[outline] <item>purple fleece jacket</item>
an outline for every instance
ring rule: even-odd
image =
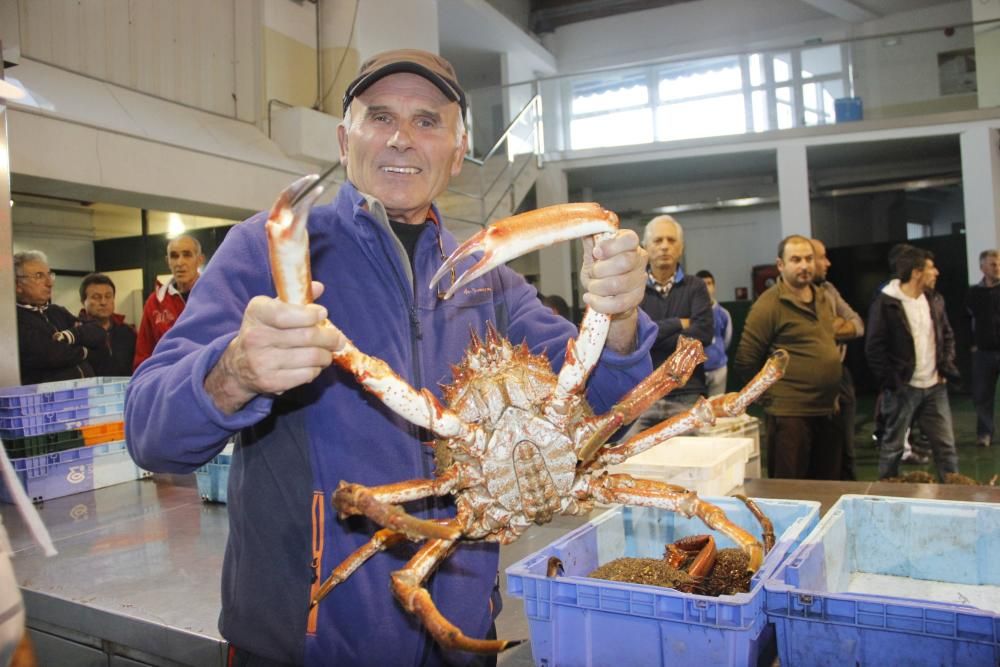
[[[419,443],[428,436],[389,410],[349,375],[332,366],[311,383],[278,397],[258,396],[231,417],[218,412],[202,385],[205,377],[237,333],[246,304],[256,295],[274,296],[262,213],[234,227],[197,282],[184,313],[131,380],[126,399],[127,446],[138,464],[155,472],[189,472],[213,458],[232,434],[239,433],[228,488],[229,537],[223,569],[220,629],[226,640],[257,655],[292,664],[393,665],[469,664],[476,656],[442,651],[392,597],[389,574],[404,565],[418,545],[406,544],[375,556],[321,602],[314,631],[307,626],[309,593],[317,557],[323,577],[355,549],[369,540],[377,527],[363,518],[338,519],[328,500],[341,479],[371,485],[433,477],[432,449]],[[472,329],[483,337],[488,320],[513,342],[526,341],[534,353],[546,351],[558,371],[568,338],[577,334],[573,326],[541,305],[532,286],[504,266],[476,280],[447,302],[426,287],[442,260],[437,237],[440,233],[446,255],[457,245],[453,236],[431,223],[417,241],[412,268],[389,226],[370,213],[364,197],[349,183],[342,186],[333,204],[313,209],[308,222],[313,276],[327,287],[319,302],[328,309],[330,319],[366,353],[381,358],[414,387],[426,387],[440,397],[439,384],[451,382],[451,366],[461,359]],[[494,590],[498,569],[498,546],[490,542],[463,542],[428,581],[428,590],[444,615],[471,636],[484,637],[499,608]],[[649,352],[657,328],[641,314],[637,351],[624,357],[605,350],[588,384],[588,397],[596,413],[604,411],[652,370]],[[455,505],[447,497],[406,504],[409,512],[422,517],[452,517]],[[462,262],[459,273],[470,266],[478,257]]]

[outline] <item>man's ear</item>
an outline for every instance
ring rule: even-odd
[[[468,143],[468,133],[464,132],[457,148],[451,170],[451,177],[457,176],[461,171],[464,162],[464,158],[467,151]]]
[[[343,166],[347,167],[348,151],[348,133],[346,128],[342,125],[338,125],[337,130],[337,135],[339,147],[340,162]]]

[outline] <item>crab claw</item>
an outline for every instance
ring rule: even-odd
[[[483,251],[483,257],[456,280],[447,291],[444,298],[450,298],[457,290],[501,264],[526,253],[564,241],[602,233],[613,233],[618,229],[619,221],[617,215],[595,203],[572,203],[551,206],[531,211],[500,220],[479,232],[458,247],[442,265],[429,283],[432,288],[450,271],[474,252]]]
[[[307,222],[310,209],[323,191],[323,187],[315,184],[321,176],[313,174],[298,179],[281,192],[270,210],[265,226],[268,235],[272,273],[279,298],[284,301],[304,305],[312,302]]]

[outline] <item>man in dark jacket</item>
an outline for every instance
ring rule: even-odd
[[[99,273],[91,273],[82,280],[79,290],[83,307],[79,314],[80,321],[93,321],[99,324],[107,333],[106,343],[90,353],[89,361],[97,376],[130,376],[132,372],[132,363],[135,352],[137,336],[134,327],[125,323],[123,315],[114,312],[115,308],[116,287],[109,276]]]
[[[909,247],[901,251],[896,261],[896,278],[884,287],[870,308],[865,346],[868,364],[881,389],[881,405],[885,420],[885,433],[880,451],[879,478],[897,477],[904,448],[904,437],[915,420],[931,445],[939,480],[947,473],[959,471],[946,384],[948,380],[957,381],[959,376],[955,363],[954,335],[946,315],[943,298],[934,291],[938,273],[933,261],[933,254],[924,249]]]
[[[32,250],[14,254],[15,287],[17,304],[18,344],[21,380],[24,385],[94,376],[94,372],[87,360],[91,350],[104,344],[105,331],[94,323],[82,323],[65,308],[50,303],[55,275],[50,269],[46,255],[42,251]]]
[[[687,277],[679,263],[684,251],[683,229],[675,219],[667,214],[652,219],[645,228],[643,243],[649,257],[649,263],[646,287],[641,307],[659,328],[651,353],[654,368],[661,364],[675,351],[680,334],[697,339],[707,348],[711,343],[714,335],[714,321],[712,311],[712,300],[703,281],[696,277]],[[631,433],[636,433],[690,408],[699,397],[707,394],[706,374],[703,365],[699,365],[687,383],[656,403],[636,421]]]
[[[984,250],[980,255],[980,266],[983,276],[980,282],[971,286],[967,293],[965,305],[973,335],[974,345],[972,349],[972,393],[977,415],[977,445],[985,447],[990,446],[994,429],[994,405],[997,381],[1000,377],[1000,254],[996,249]]]

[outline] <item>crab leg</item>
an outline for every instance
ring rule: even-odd
[[[456,539],[459,534],[451,527],[445,527],[434,521],[419,519],[405,512],[398,504],[433,496],[443,496],[462,486],[462,470],[459,465],[446,470],[441,476],[432,480],[414,480],[374,487],[344,482],[340,483],[332,498],[333,505],[342,516],[363,515],[382,526],[402,533],[414,540],[427,538],[446,539]]]
[[[773,525],[769,518],[762,511],[755,501],[744,495],[740,494],[733,494],[733,496],[741,500],[760,523],[762,528],[762,537],[765,554],[769,553],[775,543],[775,535]]]
[[[272,274],[279,299],[291,303],[303,305],[313,302],[307,226],[309,210],[323,191],[322,187],[314,186],[319,176],[311,175],[300,178],[281,192],[271,210],[266,225]],[[333,353],[333,361],[345,370],[352,373],[359,383],[391,409],[409,422],[430,430],[440,437],[453,437],[465,434],[467,428],[457,415],[446,408],[428,390],[418,391],[412,387],[381,360],[364,354],[345,335],[345,343],[341,349]],[[328,320],[320,326],[331,326]]]
[[[591,418],[595,430],[579,449],[578,458],[582,463],[587,464],[608,439],[625,424],[633,421],[660,398],[686,383],[697,365],[705,360],[701,343],[696,339],[680,336],[675,351],[664,363],[629,392],[605,414]]]
[[[356,550],[335,568],[319,588],[310,603],[310,609],[318,604],[331,590],[349,577],[372,556],[391,547],[396,544],[407,539],[407,535],[390,529],[384,528],[375,533],[371,540]]]
[[[598,451],[592,467],[597,468],[618,464],[671,438],[714,424],[715,418],[709,402],[700,397],[693,407],[688,410],[655,425],[617,445],[606,445]]]
[[[628,505],[660,508],[677,512],[688,518],[696,516],[710,528],[724,534],[734,541],[749,557],[748,569],[756,573],[763,561],[763,549],[761,543],[741,527],[729,520],[721,508],[698,498],[697,493],[679,486],[651,480],[637,479],[625,474],[606,474],[599,477],[588,479],[587,488],[598,502],[609,504],[619,503]]]
[[[699,584],[710,574],[716,563],[717,550],[714,537],[710,535],[691,535],[666,546],[664,558],[670,566],[679,569],[690,559],[686,572],[692,578],[693,582],[679,584],[676,588],[683,592],[694,592]]]
[[[501,264],[526,253],[560,242],[593,235],[596,242],[612,236],[618,231],[618,216],[594,203],[572,203],[546,207],[507,218],[485,228],[458,247],[436,272],[430,284],[432,288],[461,262],[476,252],[483,251],[483,256],[475,264],[460,275],[446,292],[445,298],[449,298],[461,288]],[[568,341],[564,364],[560,372],[554,398],[558,401],[579,393],[603,349],[610,324],[610,317],[587,308],[577,339]]]
[[[782,349],[777,349],[770,357],[759,372],[738,392],[733,392],[714,397],[710,400],[716,417],[731,417],[740,415],[772,385],[782,378],[790,358],[788,352]]]
[[[432,540],[422,546],[404,568],[392,573],[392,591],[405,609],[419,618],[430,633],[441,646],[447,649],[456,649],[477,653],[494,654],[522,643],[518,641],[474,639],[467,636],[460,629],[445,618],[437,608],[423,584],[437,566],[452,553],[456,546],[456,542],[452,540]]]

